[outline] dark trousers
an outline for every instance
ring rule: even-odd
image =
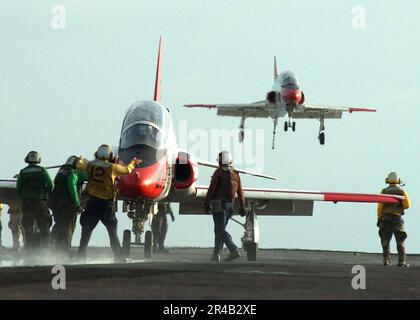
[[[214,224],[215,242],[214,254],[220,254],[223,248],[223,244],[227,244],[226,245],[230,252],[233,252],[237,250],[237,246],[234,243],[232,239],[230,234],[226,230],[227,225],[229,220],[233,213],[233,206],[231,202],[222,202],[222,212],[214,212],[213,215]]]
[[[51,234],[53,246],[55,250],[65,253],[69,251],[71,247],[72,239],[76,225],[77,213],[73,204],[64,202],[58,204],[56,208],[53,211],[54,222],[55,221]]]
[[[122,256],[121,247],[117,232],[117,224],[118,222],[115,216],[114,207],[114,201],[110,200],[105,200],[92,197],[88,201],[85,210],[82,214],[80,220],[82,231],[79,249],[79,253],[81,256],[85,256],[87,247],[92,233],[100,220],[107,229],[110,240],[110,244],[115,258]]]
[[[168,228],[167,215],[166,213],[157,213],[153,218],[151,228],[152,228],[153,236],[153,243],[154,249],[160,248],[158,249],[162,250],[164,249],[164,243],[166,236]]]
[[[388,214],[384,214],[381,219],[379,223],[380,228],[379,231],[379,235],[381,239],[381,243],[383,248],[384,256],[389,257],[390,251],[390,242],[394,234],[394,236],[397,244],[397,248],[399,256],[400,261],[405,261],[405,248],[404,243],[407,237],[404,226],[404,221],[402,217]]]
[[[24,246],[25,250],[31,249],[37,247],[38,243],[37,237],[34,231],[35,227],[35,222],[39,230],[39,243],[43,249],[44,248],[48,247],[50,240],[50,230],[52,223],[52,218],[46,201],[42,200],[24,200],[22,204],[22,224],[24,231],[25,235],[24,240]]]

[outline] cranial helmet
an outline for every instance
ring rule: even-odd
[[[223,151],[219,153],[218,157],[217,161],[218,160],[219,165],[228,165],[232,164],[232,157],[230,152],[228,151]]]
[[[41,159],[39,153],[36,151],[30,151],[24,159],[25,163],[32,164],[39,164],[41,163]]]
[[[388,176],[385,181],[388,184],[400,184],[401,182],[401,180],[399,174],[395,172],[390,172]]]
[[[66,161],[65,165],[69,165],[70,166],[75,167],[76,163],[78,159],[78,157],[76,156],[70,156]]]
[[[104,144],[104,145],[99,146],[99,147],[95,154],[94,155],[96,159],[106,160],[110,160],[109,161],[113,159],[113,154],[112,150],[110,146]]]

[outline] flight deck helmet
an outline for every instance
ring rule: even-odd
[[[40,164],[41,162],[41,158],[38,152],[36,151],[30,151],[24,159],[25,163],[32,164]]]
[[[97,150],[94,155],[96,159],[105,160],[111,161],[114,157],[111,147],[108,145],[102,144],[104,145],[99,146]]]
[[[219,153],[218,156],[217,160],[219,164],[219,166],[226,165],[231,165],[232,163],[232,157],[230,152],[228,151],[223,151]]]
[[[395,172],[390,172],[392,173],[389,173],[387,178],[385,179],[385,183],[390,184],[401,184],[401,180],[399,174]]]

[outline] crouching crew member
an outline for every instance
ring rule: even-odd
[[[87,173],[88,177],[88,182],[86,190],[89,196],[85,210],[82,214],[80,220],[82,231],[79,249],[79,254],[81,258],[85,258],[87,248],[92,232],[100,220],[105,226],[109,235],[111,247],[116,261],[121,261],[125,259],[122,254],[121,247],[117,232],[117,220],[115,215],[114,204],[117,191],[115,184],[116,177],[131,173],[135,166],[142,161],[135,158],[126,166],[122,166],[114,163],[115,161],[111,148],[107,145],[101,145],[95,154],[95,161],[87,162],[83,159],[79,160],[76,165],[77,169]]]
[[[232,159],[229,152],[224,151],[219,154],[218,159],[219,167],[214,173],[204,201],[204,207],[207,214],[212,211],[214,223],[215,245],[213,255],[210,261],[220,261],[220,254],[225,243],[230,252],[229,257],[224,260],[228,262],[240,257],[239,252],[230,235],[226,230],[228,222],[233,213],[233,204],[237,195],[239,202],[241,215],[245,215],[245,202],[240,177],[238,173],[232,166]]]
[[[49,246],[50,238],[50,229],[52,224],[52,220],[47,201],[53,188],[53,183],[46,169],[39,165],[41,161],[40,155],[35,151],[30,151],[24,161],[29,165],[21,170],[17,180],[17,191],[22,201],[22,223],[25,235],[24,240],[24,245],[25,251],[36,247],[37,241],[34,232],[34,223],[38,226],[40,233],[40,242],[41,248],[45,248]]]
[[[381,191],[382,193],[392,195],[404,196],[405,198],[401,203],[395,204],[384,204],[380,203],[378,206],[378,221],[379,233],[383,250],[384,266],[391,266],[390,253],[390,241],[393,235],[395,236],[399,258],[398,266],[402,267],[409,266],[406,262],[406,258],[404,241],[408,237],[404,229],[404,221],[402,217],[404,214],[404,210],[410,208],[410,201],[405,191],[400,188],[401,181],[399,176],[396,172],[391,172],[386,179],[386,183],[390,185]]]
[[[75,156],[71,156],[67,160],[65,164],[60,168],[54,180],[54,187],[50,201],[50,207],[52,210],[55,223],[52,230],[52,241],[54,250],[58,253],[70,254],[70,252],[72,239],[76,224],[77,215],[81,213],[83,210],[80,205],[81,189],[82,189],[83,181],[87,181],[87,174],[75,169],[75,165],[79,159]]]
[[[153,251],[159,253],[168,253],[169,251],[165,249],[164,244],[168,228],[167,214],[171,215],[172,222],[175,220],[173,212],[169,203],[158,203],[158,212],[153,218],[151,226],[153,234]]]
[[[8,227],[9,227],[12,233],[12,237],[13,241],[12,251],[14,251],[19,252],[22,246],[21,241],[23,235],[22,216],[22,210],[20,205],[15,203],[11,203],[10,202],[8,211],[9,217]]]

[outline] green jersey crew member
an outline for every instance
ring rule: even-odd
[[[406,197],[401,203],[395,204],[384,204],[380,203],[378,206],[378,221],[379,233],[383,250],[384,266],[391,266],[390,253],[390,241],[393,235],[395,236],[399,258],[399,266],[402,267],[408,266],[406,262],[405,246],[404,243],[407,237],[407,234],[404,229],[404,221],[402,217],[404,214],[404,210],[410,208],[410,201],[405,191],[398,186],[402,183],[399,176],[396,172],[391,172],[386,179],[386,183],[390,185],[382,190],[382,194],[397,195]]]
[[[17,190],[18,194],[22,200],[22,223],[25,235],[24,240],[24,249],[29,250],[35,247],[36,240],[34,236],[34,223],[38,226],[40,233],[40,243],[42,248],[48,247],[50,240],[50,228],[52,224],[52,220],[47,201],[53,188],[53,183],[46,169],[39,165],[41,161],[40,155],[35,151],[30,151],[24,161],[29,165],[21,170],[17,180]]]
[[[70,249],[73,236],[76,224],[77,215],[83,211],[80,205],[80,200],[83,181],[87,181],[87,176],[85,173],[75,169],[76,162],[79,160],[76,156],[72,156],[67,159],[65,164],[60,168],[54,180],[54,187],[50,201],[50,206],[52,210],[55,223],[52,230],[52,241],[54,249],[58,252],[68,254]]]
[[[117,220],[115,216],[114,203],[117,191],[115,185],[115,179],[119,176],[130,174],[136,165],[142,161],[135,158],[126,166],[122,166],[114,163],[115,161],[111,148],[107,145],[101,145],[95,154],[95,160],[88,162],[81,159],[76,163],[76,168],[88,174],[88,183],[86,188],[89,198],[85,210],[82,214],[80,220],[82,231],[79,249],[79,254],[81,258],[85,258],[88,245],[92,232],[100,220],[105,226],[109,235],[111,247],[116,261],[123,259],[120,243],[117,232]]]

